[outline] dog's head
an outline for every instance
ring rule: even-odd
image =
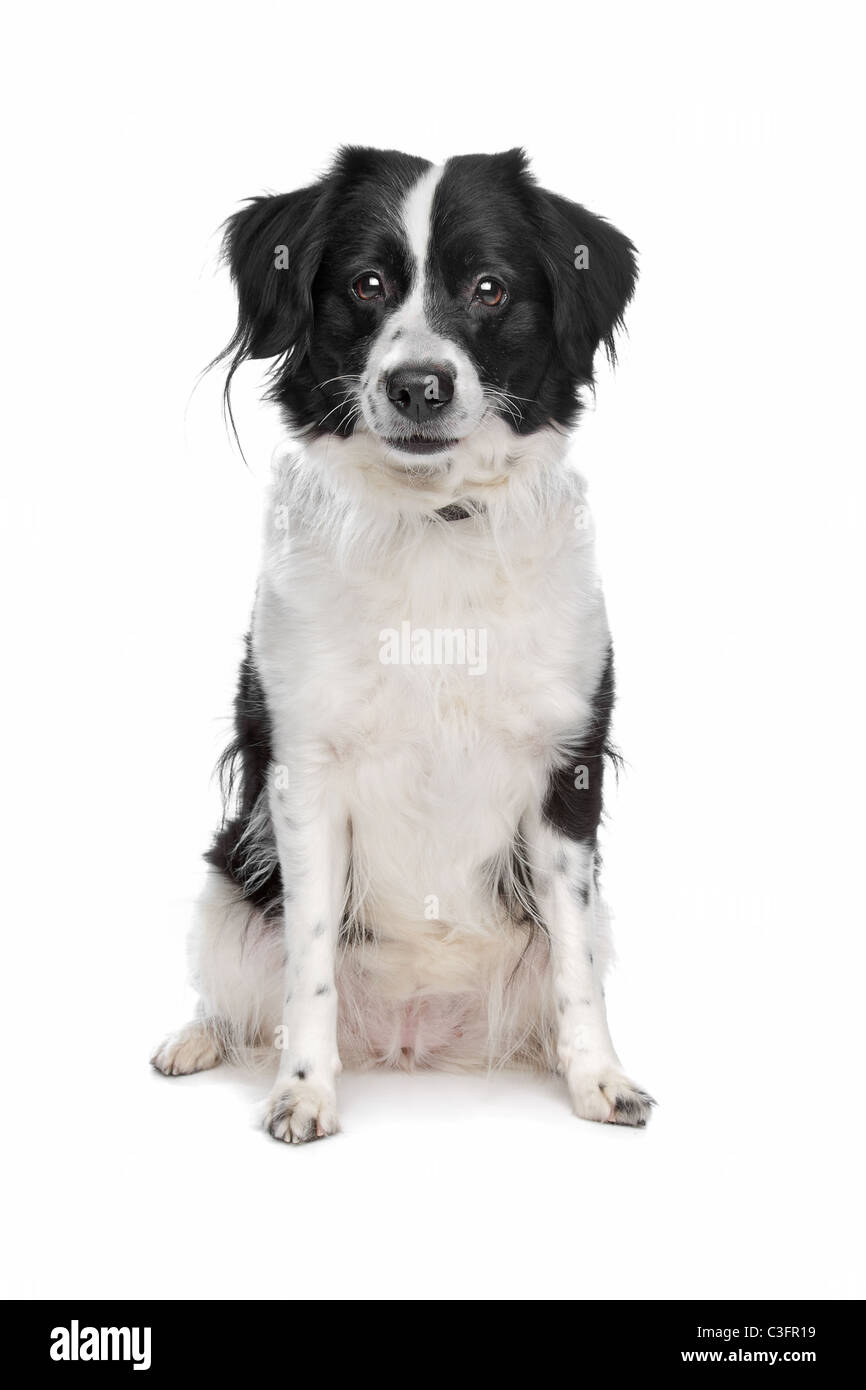
[[[231,373],[248,358],[275,358],[270,392],[292,427],[316,435],[350,436],[362,432],[392,468],[441,467],[494,418],[518,435],[573,422],[580,407],[578,389],[593,381],[593,358],[601,344],[613,355],[613,339],[633,290],[636,274],[634,247],[607,221],[535,184],[522,151],[454,157],[442,166],[393,151],[348,147],[320,182],[290,194],[256,198],[228,221],[224,248],[238,294],[239,324],[226,352]]]

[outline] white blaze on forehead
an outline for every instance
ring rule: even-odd
[[[401,219],[415,265],[410,300],[414,307],[423,304],[425,273],[430,240],[433,205],[436,189],[444,171],[444,166],[434,166],[423,174],[407,195],[402,208]]]
[[[364,420],[372,433],[387,438],[394,434],[396,413],[387,396],[387,382],[390,374],[402,367],[432,362],[443,363],[454,375],[454,394],[449,413],[454,438],[463,438],[480,424],[485,410],[485,398],[476,368],[457,340],[443,336],[438,327],[428,322],[425,313],[426,272],[432,232],[432,217],[436,191],[445,166],[433,166],[423,174],[411,188],[396,212],[412,264],[412,278],[407,297],[386,316],[380,331],[372,343],[362,380],[361,397]]]

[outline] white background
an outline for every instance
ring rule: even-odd
[[[20,10],[6,34],[3,373],[4,820],[3,950],[5,1267],[12,1295],[519,1299],[862,1296],[863,1019],[862,616],[863,455],[861,66],[852,5],[439,4],[49,6]],[[245,196],[309,182],[342,141],[397,147],[429,157],[526,145],[542,182],[612,218],[640,247],[642,275],[617,373],[601,369],[596,404],[574,441],[591,490],[619,666],[618,736],[629,768],[610,804],[605,871],[621,962],[608,988],[614,1035],[625,1065],[661,1102],[645,1133],[590,1125],[571,1117],[561,1082],[530,1077],[348,1076],[342,1082],[342,1135],[295,1150],[271,1142],[253,1123],[268,1082],[226,1072],[167,1082],[147,1067],[152,1044],[190,1014],[182,942],[219,802],[209,774],[222,743],[256,574],[261,489],[279,427],[256,403],[258,367],[241,376],[236,407],[250,470],[233,451],[221,422],[217,374],[192,387],[234,326],[231,290],[214,260],[217,227]]]

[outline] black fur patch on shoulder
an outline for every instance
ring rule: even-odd
[[[226,811],[223,822],[205,856],[207,862],[227,875],[238,887],[247,901],[266,912],[278,910],[282,900],[282,878],[275,851],[269,856],[270,822],[257,827],[253,820],[266,810],[268,773],[271,762],[271,722],[262,685],[254,661],[251,638],[248,633],[234,704],[234,736],[220,759],[219,768]],[[233,804],[235,813],[229,818],[226,810]]]
[[[609,740],[610,720],[615,698],[613,652],[609,648],[602,676],[592,701],[592,716],[588,727],[580,738],[569,744],[567,762],[552,772],[543,806],[543,817],[570,840],[594,843],[602,813],[604,764],[606,757],[617,767],[621,758]]]

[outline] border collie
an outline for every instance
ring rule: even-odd
[[[227,812],[207,857],[210,867],[191,941],[199,1017],[165,1042],[151,1061],[172,1077],[277,1050],[280,1063],[264,1121],[274,1138],[298,1144],[338,1130],[336,1082],[342,1066],[473,1068],[530,1066],[563,1074],[575,1112],[584,1119],[643,1127],[654,1101],[623,1073],[608,1032],[602,981],[610,952],[607,916],[599,890],[597,838],[613,691],[611,644],[582,480],[565,456],[600,345],[610,354],[637,276],[633,244],[604,219],[536,185],[522,151],[454,157],[440,166],[394,151],[348,147],[319,182],[293,193],[255,198],[226,224],[224,249],[240,303],[237,329],[224,353],[229,377],[248,359],[273,359],[268,398],[278,403],[294,441],[276,460],[260,578],[235,707],[236,734],[224,758]]]

